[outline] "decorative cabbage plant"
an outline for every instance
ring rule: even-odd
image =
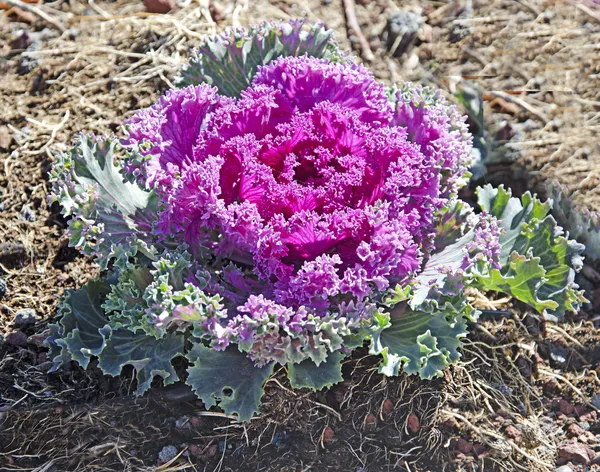
[[[388,90],[364,68],[339,51],[329,32],[319,25],[307,29],[301,20],[237,30],[206,40],[182,72],[179,89],[169,91],[153,105],[126,121],[122,138],[82,135],[73,150],[59,158],[51,172],[52,201],[59,202],[69,221],[70,244],[98,262],[105,276],[67,294],[48,339],[55,369],[73,360],[85,368],[93,356],[104,373],[117,376],[127,364],[137,371],[137,393],[144,394],[155,377],[162,377],[163,385],[185,380],[208,407],[218,404],[226,413],[247,421],[258,411],[264,384],[277,365],[285,366],[292,387],[324,388],[342,380],[341,364],[354,348],[367,345],[372,354],[381,356],[380,372],[391,376],[403,371],[430,380],[458,357],[461,339],[478,314],[465,295],[466,287],[508,293],[554,319],[578,307],[583,298],[573,280],[581,264],[582,245],[567,239],[548,212],[550,208],[527,193],[519,200],[502,188],[479,188],[479,210],[458,199],[458,191],[469,179],[471,137],[461,116],[436,90],[408,83]],[[175,358],[185,358],[180,370],[173,368]]]

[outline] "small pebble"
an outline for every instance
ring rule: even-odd
[[[165,14],[171,11],[175,6],[175,0],[143,0],[144,5],[149,13],[154,13]]]
[[[168,445],[168,446],[163,447],[158,456],[158,459],[164,463],[166,463],[170,461],[176,457],[178,453],[178,451],[176,447],[172,445]]]
[[[567,352],[565,348],[559,345],[554,344],[550,344],[550,355],[551,359],[555,361],[558,364],[562,366],[566,364],[568,356]]]
[[[287,438],[287,434],[286,430],[281,432],[277,431],[274,435],[271,441],[271,444],[277,447],[281,447],[283,440],[284,442]]]
[[[574,441],[576,442],[570,442],[559,447],[557,451],[558,453],[558,459],[565,461],[563,462],[570,461],[578,462],[585,465],[589,464],[595,457],[595,452],[586,444],[581,443]]]
[[[384,416],[388,416],[391,415],[394,410],[394,405],[392,401],[388,399],[385,399],[382,405],[382,412]]]
[[[35,310],[28,308],[17,310],[14,322],[14,326],[18,329],[25,329],[32,326],[36,323],[36,317]]]
[[[195,417],[197,416],[192,416],[190,420],[191,425],[195,428],[199,428],[202,423],[200,419],[201,418]]]
[[[519,442],[522,436],[522,434],[515,426],[511,425],[508,425],[505,430],[505,434],[511,439],[516,440],[514,441]]]
[[[0,149],[9,150],[13,140],[12,134],[10,130],[7,126],[0,126]]]
[[[570,404],[567,400],[563,399],[561,399],[559,403],[559,408],[560,412],[566,415],[571,415],[574,411],[574,406]]]
[[[190,444],[188,447],[188,450],[192,456],[197,457],[199,457],[200,456],[202,451],[200,447],[199,446],[194,444]]]
[[[576,424],[584,431],[589,431],[591,427],[590,423],[586,421],[581,421]]]
[[[576,438],[585,434],[585,430],[584,430],[576,424],[574,423],[567,428],[567,437],[572,438]]]
[[[15,331],[6,335],[5,342],[7,345],[18,346],[22,347],[27,345],[28,336],[24,333],[20,331]]]
[[[420,422],[418,417],[413,413],[411,413],[408,418],[407,421],[407,426],[410,432],[414,434],[418,433],[420,429]]]
[[[219,448],[218,444],[214,443],[209,446],[206,451],[205,456],[208,458],[214,457],[217,453],[219,449]]]
[[[323,444],[326,446],[331,444],[333,442],[335,435],[334,430],[330,427],[328,426],[323,430],[322,437]]]
[[[26,30],[21,30],[17,36],[10,42],[10,46],[12,50],[26,50],[31,43],[31,39],[30,36]]]
[[[21,219],[22,219],[28,222],[35,222],[37,219],[35,211],[28,205],[24,205],[21,210],[20,215]]]
[[[363,427],[367,432],[371,432],[375,430],[377,421],[375,416],[370,413],[365,416]]]
[[[386,49],[391,52],[395,57],[399,57],[410,52],[416,40],[423,21],[420,15],[406,10],[399,10],[392,14],[388,20],[385,31],[386,35]]]
[[[457,449],[464,454],[468,454],[472,451],[474,447],[472,443],[462,438],[459,438],[457,444]]]
[[[183,416],[181,417],[175,421],[175,427],[179,429],[190,429],[192,425],[191,424],[190,420],[187,416]]]
[[[565,465],[556,469],[555,472],[573,472],[573,469],[570,467],[566,465]]]

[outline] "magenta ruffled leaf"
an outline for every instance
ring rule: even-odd
[[[180,168],[193,161],[193,148],[196,144],[200,131],[204,127],[211,114],[229,101],[218,95],[215,88],[205,85],[195,87],[191,86],[177,91],[169,91],[152,106],[139,111],[125,123],[127,135],[121,142],[131,153],[126,163],[126,172],[148,187],[168,187]]]
[[[257,73],[253,80],[253,85],[262,84],[272,86],[282,93],[298,111],[305,112],[314,108],[318,103],[325,102],[338,104],[342,107],[351,109],[358,114],[363,121],[370,122],[388,123],[392,116],[391,105],[388,100],[383,85],[376,82],[370,72],[361,65],[349,64],[345,67],[340,67],[336,64],[324,59],[299,57],[284,57],[273,61],[267,65],[259,68]]]
[[[449,104],[442,95],[442,91],[410,83],[404,83],[396,92],[394,97],[395,105],[393,124],[406,128],[411,142],[416,143],[424,154],[431,155],[442,168],[444,188],[444,196],[453,195],[460,187],[464,186],[469,177],[468,168],[473,164],[472,147],[472,137],[465,122],[467,118],[459,113],[455,106]]]

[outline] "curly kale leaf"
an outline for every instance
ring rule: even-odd
[[[135,184],[125,181],[118,165],[115,160],[116,141],[109,139],[100,139],[84,135],[70,152],[61,155],[50,172],[50,179],[52,183],[52,193],[49,200],[61,203],[63,215],[72,217],[68,224],[70,236],[70,245],[86,255],[94,256],[102,269],[106,269],[110,260],[114,259],[123,260],[141,250],[151,256],[153,239],[152,234],[153,223],[157,220],[158,199],[155,193],[146,191]]]
[[[245,29],[228,29],[221,36],[207,38],[204,42],[194,53],[187,64],[182,70],[177,82],[180,87],[205,83],[217,87],[220,94],[236,98],[250,85],[258,67],[266,64],[280,57],[307,55],[332,60],[340,60],[342,56],[333,38],[333,31],[326,29],[322,24],[317,24],[307,29],[304,28],[304,18],[287,22],[267,22]]]
[[[430,311],[413,310],[407,305],[403,303],[392,310],[390,314],[383,315],[373,330],[370,354],[382,355],[383,359],[378,371],[389,376],[397,376],[401,370],[409,374],[417,374],[424,379],[430,379],[442,375],[442,370],[451,362],[459,358],[460,339],[467,335],[466,318],[450,303],[436,308]],[[464,312],[469,313],[470,309],[463,305]]]
[[[507,293],[539,310],[550,319],[561,319],[567,311],[577,311],[585,298],[574,281],[576,272],[581,269],[584,246],[563,236],[563,230],[549,213],[550,203],[543,204],[528,192],[519,199],[514,197],[501,186],[495,189],[488,185],[477,190],[480,207],[498,219],[504,231],[500,236],[501,252],[499,264],[501,268],[478,274],[477,281],[483,289]]]
[[[176,357],[184,355],[184,338],[181,334],[170,333],[159,339],[126,329],[113,329],[101,306],[110,290],[111,281],[96,281],[90,282],[78,290],[68,292],[59,309],[59,319],[57,323],[50,326],[50,336],[46,341],[50,346],[53,363],[52,372],[71,360],[78,362],[81,367],[86,368],[92,357],[98,357],[98,365],[105,374],[115,376],[120,374],[123,367],[129,364],[136,369],[137,394],[141,395],[148,389],[155,375],[162,377],[165,385],[173,383],[179,380],[171,362]]]
[[[548,195],[553,201],[553,212],[560,224],[570,231],[572,236],[579,242],[585,245],[584,253],[589,257],[595,260],[600,259],[600,211],[593,212],[579,207],[570,197],[567,189],[555,183],[548,185]]]

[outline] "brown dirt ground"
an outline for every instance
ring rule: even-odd
[[[331,471],[552,470],[566,461],[565,445],[588,443],[594,457],[569,459],[574,470],[599,470],[600,420],[590,398],[600,392],[599,276],[590,262],[580,279],[592,302],[583,311],[560,325],[544,323],[524,306],[473,294],[482,309],[506,311],[485,316],[466,341],[463,359],[435,383],[404,376],[390,380],[377,375],[372,359],[359,351],[344,365],[344,383],[326,392],[290,391],[282,373],[269,380],[261,417],[245,426],[203,409],[197,402],[131,397],[131,374],[115,378],[103,377],[93,365],[86,373],[77,367],[49,376],[46,354],[40,342],[64,289],[78,286],[98,273],[95,267],[66,246],[65,224],[57,209],[46,205],[48,186],[46,175],[55,153],[66,149],[77,131],[112,132],[135,110],[149,105],[168,88],[186,55],[202,36],[233,24],[248,24],[270,18],[308,17],[309,21],[320,19],[336,30],[338,41],[366,57],[348,28],[342,0],[254,2],[184,1],[169,15],[148,15],[140,1],[53,1],[33,8],[8,4],[0,19],[0,273],[9,287],[0,309],[0,333],[10,333],[16,310],[34,307],[39,321],[27,330],[28,345],[0,347],[0,470],[112,470]],[[399,2],[357,1],[357,18],[374,56],[369,67],[386,83],[412,79],[441,87],[450,96],[471,88],[484,110],[484,135],[489,164],[482,180],[507,183],[520,193],[528,188],[543,191],[548,181],[556,178],[582,207],[596,212],[600,207],[600,144],[595,136],[600,128],[600,13],[593,5],[538,0]],[[387,17],[400,7],[422,12],[425,23],[415,48],[400,60],[387,55],[381,36]],[[157,463],[158,453],[171,444],[182,454],[167,464]],[[571,425],[577,423],[589,430],[583,434]],[[191,427],[175,424],[182,417]]]

